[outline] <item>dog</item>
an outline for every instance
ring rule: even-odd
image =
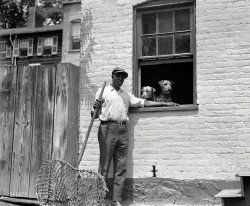
[[[172,89],[174,82],[170,80],[162,80],[158,82],[160,86],[161,90],[160,94],[156,99],[157,102],[169,102],[170,104],[170,106],[176,106],[180,104],[178,104],[173,102],[171,95]]]
[[[156,89],[150,86],[144,86],[143,88],[142,86],[141,93],[141,98],[152,101],[155,101],[156,99],[156,94],[155,96]]]

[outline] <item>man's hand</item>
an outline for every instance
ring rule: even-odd
[[[97,99],[94,103],[93,107],[96,111],[96,109],[99,110],[101,106],[101,104],[102,104],[100,100]]]
[[[178,103],[170,102],[164,102],[164,104],[163,102],[164,106],[179,106],[179,104]]]
[[[95,119],[99,117],[100,112],[100,108],[102,104],[100,100],[97,99],[94,103],[93,108],[95,109],[91,111],[91,117],[93,117],[95,111],[96,114],[94,118],[95,118]]]

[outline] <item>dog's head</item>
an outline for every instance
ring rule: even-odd
[[[174,84],[173,81],[169,80],[162,80],[158,82],[161,88],[161,92],[165,94],[170,94],[171,93],[173,84]]]
[[[152,87],[148,86],[144,86],[143,88],[142,86],[141,93],[141,98],[149,100],[154,100],[155,96],[155,94],[156,90]]]

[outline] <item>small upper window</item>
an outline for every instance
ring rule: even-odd
[[[43,54],[45,55],[49,55],[52,54],[53,39],[52,37],[45,37],[44,40]]]
[[[135,57],[134,66],[134,91],[137,96],[141,96],[142,88],[148,86],[155,88],[155,97],[160,96],[163,91],[160,84],[160,80],[170,80],[172,83],[171,97],[173,102],[183,105],[196,105],[196,96],[195,47],[195,32],[194,9],[194,0],[181,0],[177,1],[173,0],[164,1],[160,0],[156,1],[148,1],[144,3],[136,5],[134,8],[134,12],[136,19],[134,28],[136,29],[134,33],[135,37],[134,52]]]
[[[5,57],[6,56],[7,46],[7,42],[5,41],[1,41],[0,44],[0,53],[1,57]]]
[[[52,36],[54,37],[44,37],[38,38],[37,43],[37,55],[50,55],[57,54],[58,46],[58,37],[56,36]]]
[[[0,41],[0,58],[7,58],[11,57],[11,47],[8,43],[7,41]]]
[[[31,38],[29,39],[20,39],[19,46],[19,56],[21,57],[32,56],[33,54],[33,39]]]
[[[81,27],[80,20],[74,20],[76,21],[72,21],[71,24],[71,46],[70,44],[71,50],[79,50],[80,48],[80,35]]]

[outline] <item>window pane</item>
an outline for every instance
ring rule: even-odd
[[[190,35],[189,33],[187,34],[176,34],[175,39],[176,54],[177,53],[190,53]]]
[[[44,40],[44,46],[46,47],[54,45],[53,44],[53,38],[51,37],[46,37]]]
[[[156,55],[156,38],[154,37],[145,37],[147,38],[142,38],[142,56],[151,56]]]
[[[172,54],[173,52],[173,37],[168,35],[169,36],[161,36],[158,38],[159,52],[158,50],[159,55],[161,55]]]
[[[190,30],[190,10],[188,9],[185,9],[181,10],[176,10],[175,13],[175,21],[176,31]]]
[[[152,14],[143,14],[142,17],[142,34],[152,34],[156,32],[156,13]]]
[[[4,41],[2,42],[0,42],[0,51],[6,51],[6,42]]]
[[[26,49],[21,49],[20,52],[20,56],[24,56],[22,57],[27,56],[28,56],[28,50]]]
[[[168,12],[170,11],[166,12],[162,12],[158,13],[159,25],[159,33],[162,33],[169,32],[173,31],[173,19],[172,12]]]
[[[20,40],[20,48],[28,48],[29,43],[28,39],[24,39],[26,40]]]
[[[80,33],[81,27],[80,23],[72,23],[72,37],[80,38]]]
[[[79,49],[80,49],[80,39],[74,39],[72,42],[72,50]]]

